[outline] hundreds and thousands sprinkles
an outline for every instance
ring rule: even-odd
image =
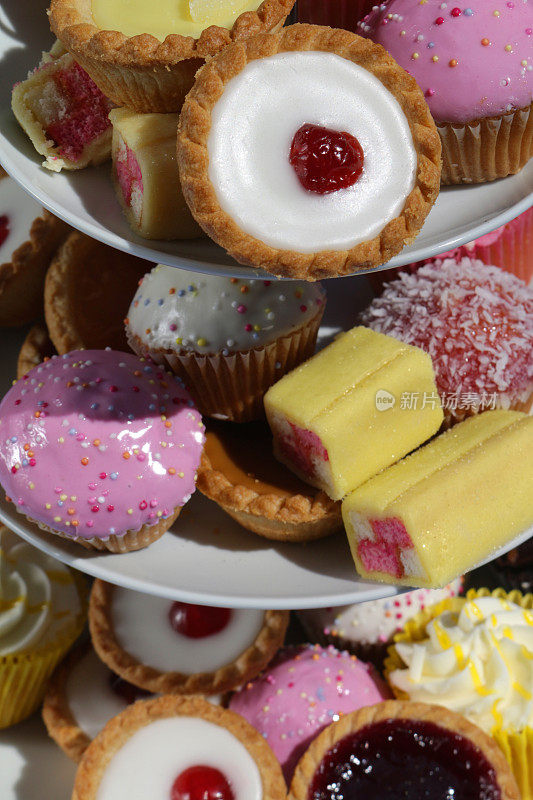
[[[531,103],[533,80],[533,47],[532,8],[530,0],[507,0],[496,2],[489,0],[473,0],[467,5],[462,6],[452,2],[437,2],[425,0],[390,0],[375,7],[359,25],[359,32],[384,46],[391,54],[418,82],[425,94],[429,106],[436,121],[466,122],[527,107]]]
[[[228,353],[262,346],[304,325],[316,315],[325,301],[325,295],[320,285],[301,282],[251,280],[203,275],[162,266],[158,266],[144,277],[130,307],[126,323],[128,334],[141,340],[150,349],[183,349],[203,353]]]
[[[0,482],[20,512],[48,528],[73,537],[105,539],[112,535],[121,535],[167,518],[187,501],[195,488],[195,476],[204,440],[204,431],[200,416],[179,379],[146,360],[128,354],[105,351],[74,351],[61,357],[55,357],[32,370],[14,385],[0,404]]]

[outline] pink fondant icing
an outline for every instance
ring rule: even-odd
[[[131,203],[131,200],[134,187],[137,184],[141,193],[144,191],[143,186],[142,173],[137,159],[133,150],[127,146],[120,151],[120,156],[116,159],[115,166],[117,177],[123,196],[125,202],[128,207]]]
[[[341,715],[378,702],[390,696],[387,688],[370,666],[345,652],[340,652],[331,646],[324,649],[317,645],[308,645],[300,647],[287,647],[282,649],[267,671],[236,693],[230,701],[230,708],[245,717],[264,737],[281,763],[287,783],[289,782],[299,759],[310,743],[322,729],[338,719]]]
[[[424,93],[431,112],[437,122],[452,122],[463,123],[481,118],[500,115],[508,111],[529,107],[533,93],[533,9],[531,0],[497,0],[469,0],[465,3],[411,0],[389,0],[376,6],[359,25],[359,32],[384,46],[401,66],[415,78]]]
[[[186,503],[195,488],[195,477],[204,440],[204,428],[190,396],[178,378],[167,373],[151,362],[129,354],[103,350],[86,350],[55,357],[33,369],[10,389],[0,404],[0,483],[20,512],[52,529],[74,537],[103,539],[156,523]]]

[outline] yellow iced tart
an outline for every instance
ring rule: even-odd
[[[206,58],[214,55],[231,41],[238,41],[257,33],[275,31],[282,26],[294,4],[294,0],[168,0],[51,0],[50,13],[51,28],[63,44],[88,73],[103,93],[119,106],[125,106],[139,112],[175,112],[180,110],[184,99],[193,84],[195,74]]]
[[[193,0],[115,0],[92,0],[92,15],[97,26],[103,30],[117,30],[128,36],[133,36],[143,33],[151,34],[162,42],[168,34],[177,34],[199,38],[205,28],[213,24],[230,30],[238,17],[243,12],[257,11],[261,0]]]

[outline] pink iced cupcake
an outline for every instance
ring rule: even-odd
[[[533,0],[519,0],[492,3],[487,0],[469,0],[468,5],[457,5],[452,2],[442,3],[437,0],[388,0],[375,6],[372,11],[359,25],[359,32],[383,46],[402,67],[412,75],[421,87],[440,134],[443,147],[442,184],[479,183],[517,173],[533,154],[533,115],[531,111],[533,92]]]
[[[231,698],[230,708],[243,716],[263,735],[280,762],[288,784],[298,760],[321,730],[344,714],[377,703],[391,696],[388,689],[371,667],[348,653],[339,651],[331,646],[325,649],[316,644],[283,648],[267,670],[259,678],[247,684]]]
[[[204,439],[202,420],[182,382],[151,362],[133,355],[109,350],[86,350],[56,356],[24,375],[9,391],[0,404],[0,482],[17,510],[46,530],[77,541],[87,547],[118,552],[140,549],[161,536],[170,526],[192,494]]]
[[[354,31],[355,32],[357,24],[364,16],[370,12],[376,0],[299,0],[298,5],[298,22],[317,24]]]

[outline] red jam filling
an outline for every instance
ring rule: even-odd
[[[10,231],[9,220],[8,215],[2,214],[4,215],[0,215],[0,247],[4,243],[8,236]]]
[[[82,156],[85,146],[102,134],[110,125],[108,114],[111,108],[111,103],[102,93],[91,78],[77,63],[67,69],[60,70],[52,77],[66,104],[66,111],[60,118],[47,125],[46,132],[59,149],[60,155],[74,162]]]
[[[176,778],[171,790],[170,800],[235,800],[234,794],[226,777],[218,770],[209,766],[199,765],[188,768]]]
[[[292,142],[289,159],[301,184],[305,190],[321,194],[331,193],[352,186],[359,179],[363,171],[364,155],[360,144],[356,138],[347,132],[334,131],[324,127],[312,124],[304,124],[296,133]]]
[[[358,553],[364,568],[368,572],[381,572],[397,578],[404,577],[405,573],[400,554],[402,550],[412,548],[413,543],[402,521],[396,518],[368,520],[375,535],[375,541],[364,539],[359,542]]]
[[[126,704],[130,705],[140,699],[143,699],[151,696],[151,693],[128,682],[113,673],[111,673],[109,680],[110,687],[113,692],[123,700]]]
[[[231,609],[205,606],[199,606],[175,601],[169,609],[169,621],[174,630],[184,636],[194,639],[209,637],[218,633],[225,629],[229,623],[232,615]]]
[[[320,439],[314,432],[300,428],[289,422],[291,432],[289,436],[283,436],[279,438],[278,445],[281,452],[301,473],[311,478],[315,475],[315,467],[314,463],[317,459],[325,462],[329,461],[329,456]]]
[[[501,800],[501,793],[495,771],[481,751],[469,740],[431,722],[399,719],[385,721],[371,725],[341,740],[326,754],[314,776],[308,792],[308,800],[423,800]]]
[[[134,152],[126,145],[125,154],[125,158],[121,157],[116,160],[115,165],[117,179],[121,189],[124,200],[127,206],[131,205],[132,192],[135,184],[138,184],[141,192],[143,192],[143,186],[142,173],[137,159]]]

